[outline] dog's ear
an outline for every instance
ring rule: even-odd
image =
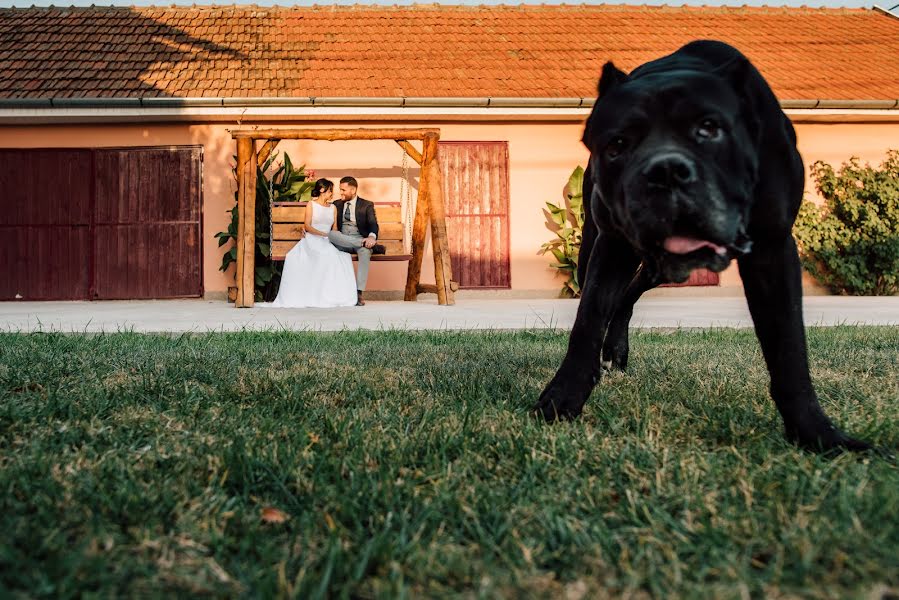
[[[758,144],[761,131],[761,127],[758,100],[763,91],[759,83],[761,79],[748,59],[744,56],[740,55],[727,62],[715,69],[716,73],[730,84],[739,96],[744,112],[744,122],[754,141]]]
[[[745,56],[739,55],[717,67],[712,71],[728,81],[738,90],[742,89],[745,85],[752,69],[749,61]]]
[[[629,80],[629,76],[625,73],[617,68],[610,60],[604,64],[598,86],[598,97],[597,101],[602,98],[617,86]],[[588,148],[592,147],[591,139],[593,132],[592,124],[594,119],[594,111],[592,111],[586,122],[582,141]]]
[[[599,97],[602,97],[611,91],[615,87],[620,84],[625,82],[630,78],[627,74],[620,70],[610,61],[604,64],[598,86],[598,91]]]

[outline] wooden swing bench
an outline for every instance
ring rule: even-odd
[[[452,281],[451,259],[448,246],[438,150],[440,132],[437,128],[333,129],[264,129],[257,127],[230,132],[237,145],[237,194],[236,285],[235,308],[252,307],[255,301],[256,201],[257,171],[281,140],[345,141],[350,140],[392,140],[402,148],[404,165],[407,156],[420,165],[420,191],[411,220],[411,239],[407,243],[401,202],[380,202],[374,204],[379,223],[379,242],[387,246],[387,254],[371,256],[374,261],[404,261],[408,263],[404,296],[405,301],[414,301],[419,293],[437,293],[439,305],[453,305],[458,284]],[[270,255],[274,260],[282,260],[301,237],[306,205],[300,202],[274,203],[272,209]],[[420,279],[427,231],[430,227],[433,254],[435,284],[421,284]],[[413,140],[421,141],[423,147],[420,151],[411,144]],[[412,249],[408,255],[404,253],[407,244]],[[258,149],[256,142],[264,139],[263,145]],[[404,168],[404,182],[408,178]]]
[[[306,202],[273,202],[271,210],[272,231],[271,258],[276,261],[283,261],[287,254],[302,237],[304,222]],[[406,246],[405,234],[406,228],[402,225],[401,202],[374,202],[375,212],[379,227],[378,242],[386,247],[386,255],[372,255],[371,261],[409,261],[413,255],[403,253]],[[358,260],[357,254],[352,254],[352,260]]]

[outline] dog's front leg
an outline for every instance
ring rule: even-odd
[[[640,261],[629,244],[619,237],[600,232],[595,243],[590,257],[586,279],[574,325],[570,336],[568,350],[555,376],[544,390],[534,408],[547,420],[551,421],[557,418],[572,418],[579,415],[599,376],[600,370],[600,354],[603,340],[610,321],[618,308],[621,298],[634,276]]]
[[[634,306],[644,292],[658,285],[659,281],[655,269],[645,262],[638,267],[637,272],[621,298],[616,311],[609,324],[602,347],[602,367],[606,370],[626,370],[629,354],[629,324],[633,314]]]
[[[802,307],[801,269],[796,246],[792,236],[788,234],[783,239],[757,242],[750,253],[738,259],[738,264],[749,308],[770,375],[770,389],[772,397],[784,421],[786,437],[803,448],[826,452],[843,450],[866,450],[871,446],[847,436],[834,425],[826,415],[818,402],[810,379]]]

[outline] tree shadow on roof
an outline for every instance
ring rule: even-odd
[[[165,22],[166,18],[176,22],[178,14],[158,10],[144,10],[127,7],[55,8],[44,9],[0,9],[0,98],[111,98],[220,96],[220,89],[208,87],[210,81],[232,71],[232,78],[239,78],[248,58],[245,53],[228,44],[205,39],[198,32],[209,28],[199,27],[191,21],[193,33]]]

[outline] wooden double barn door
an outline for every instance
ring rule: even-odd
[[[504,142],[440,142],[439,150],[446,215],[448,239],[454,280],[458,281],[461,288],[510,288],[509,204],[510,205],[508,144]]]
[[[0,149],[0,300],[62,300],[194,297],[202,295],[201,188],[202,147],[171,147],[98,149]]]

